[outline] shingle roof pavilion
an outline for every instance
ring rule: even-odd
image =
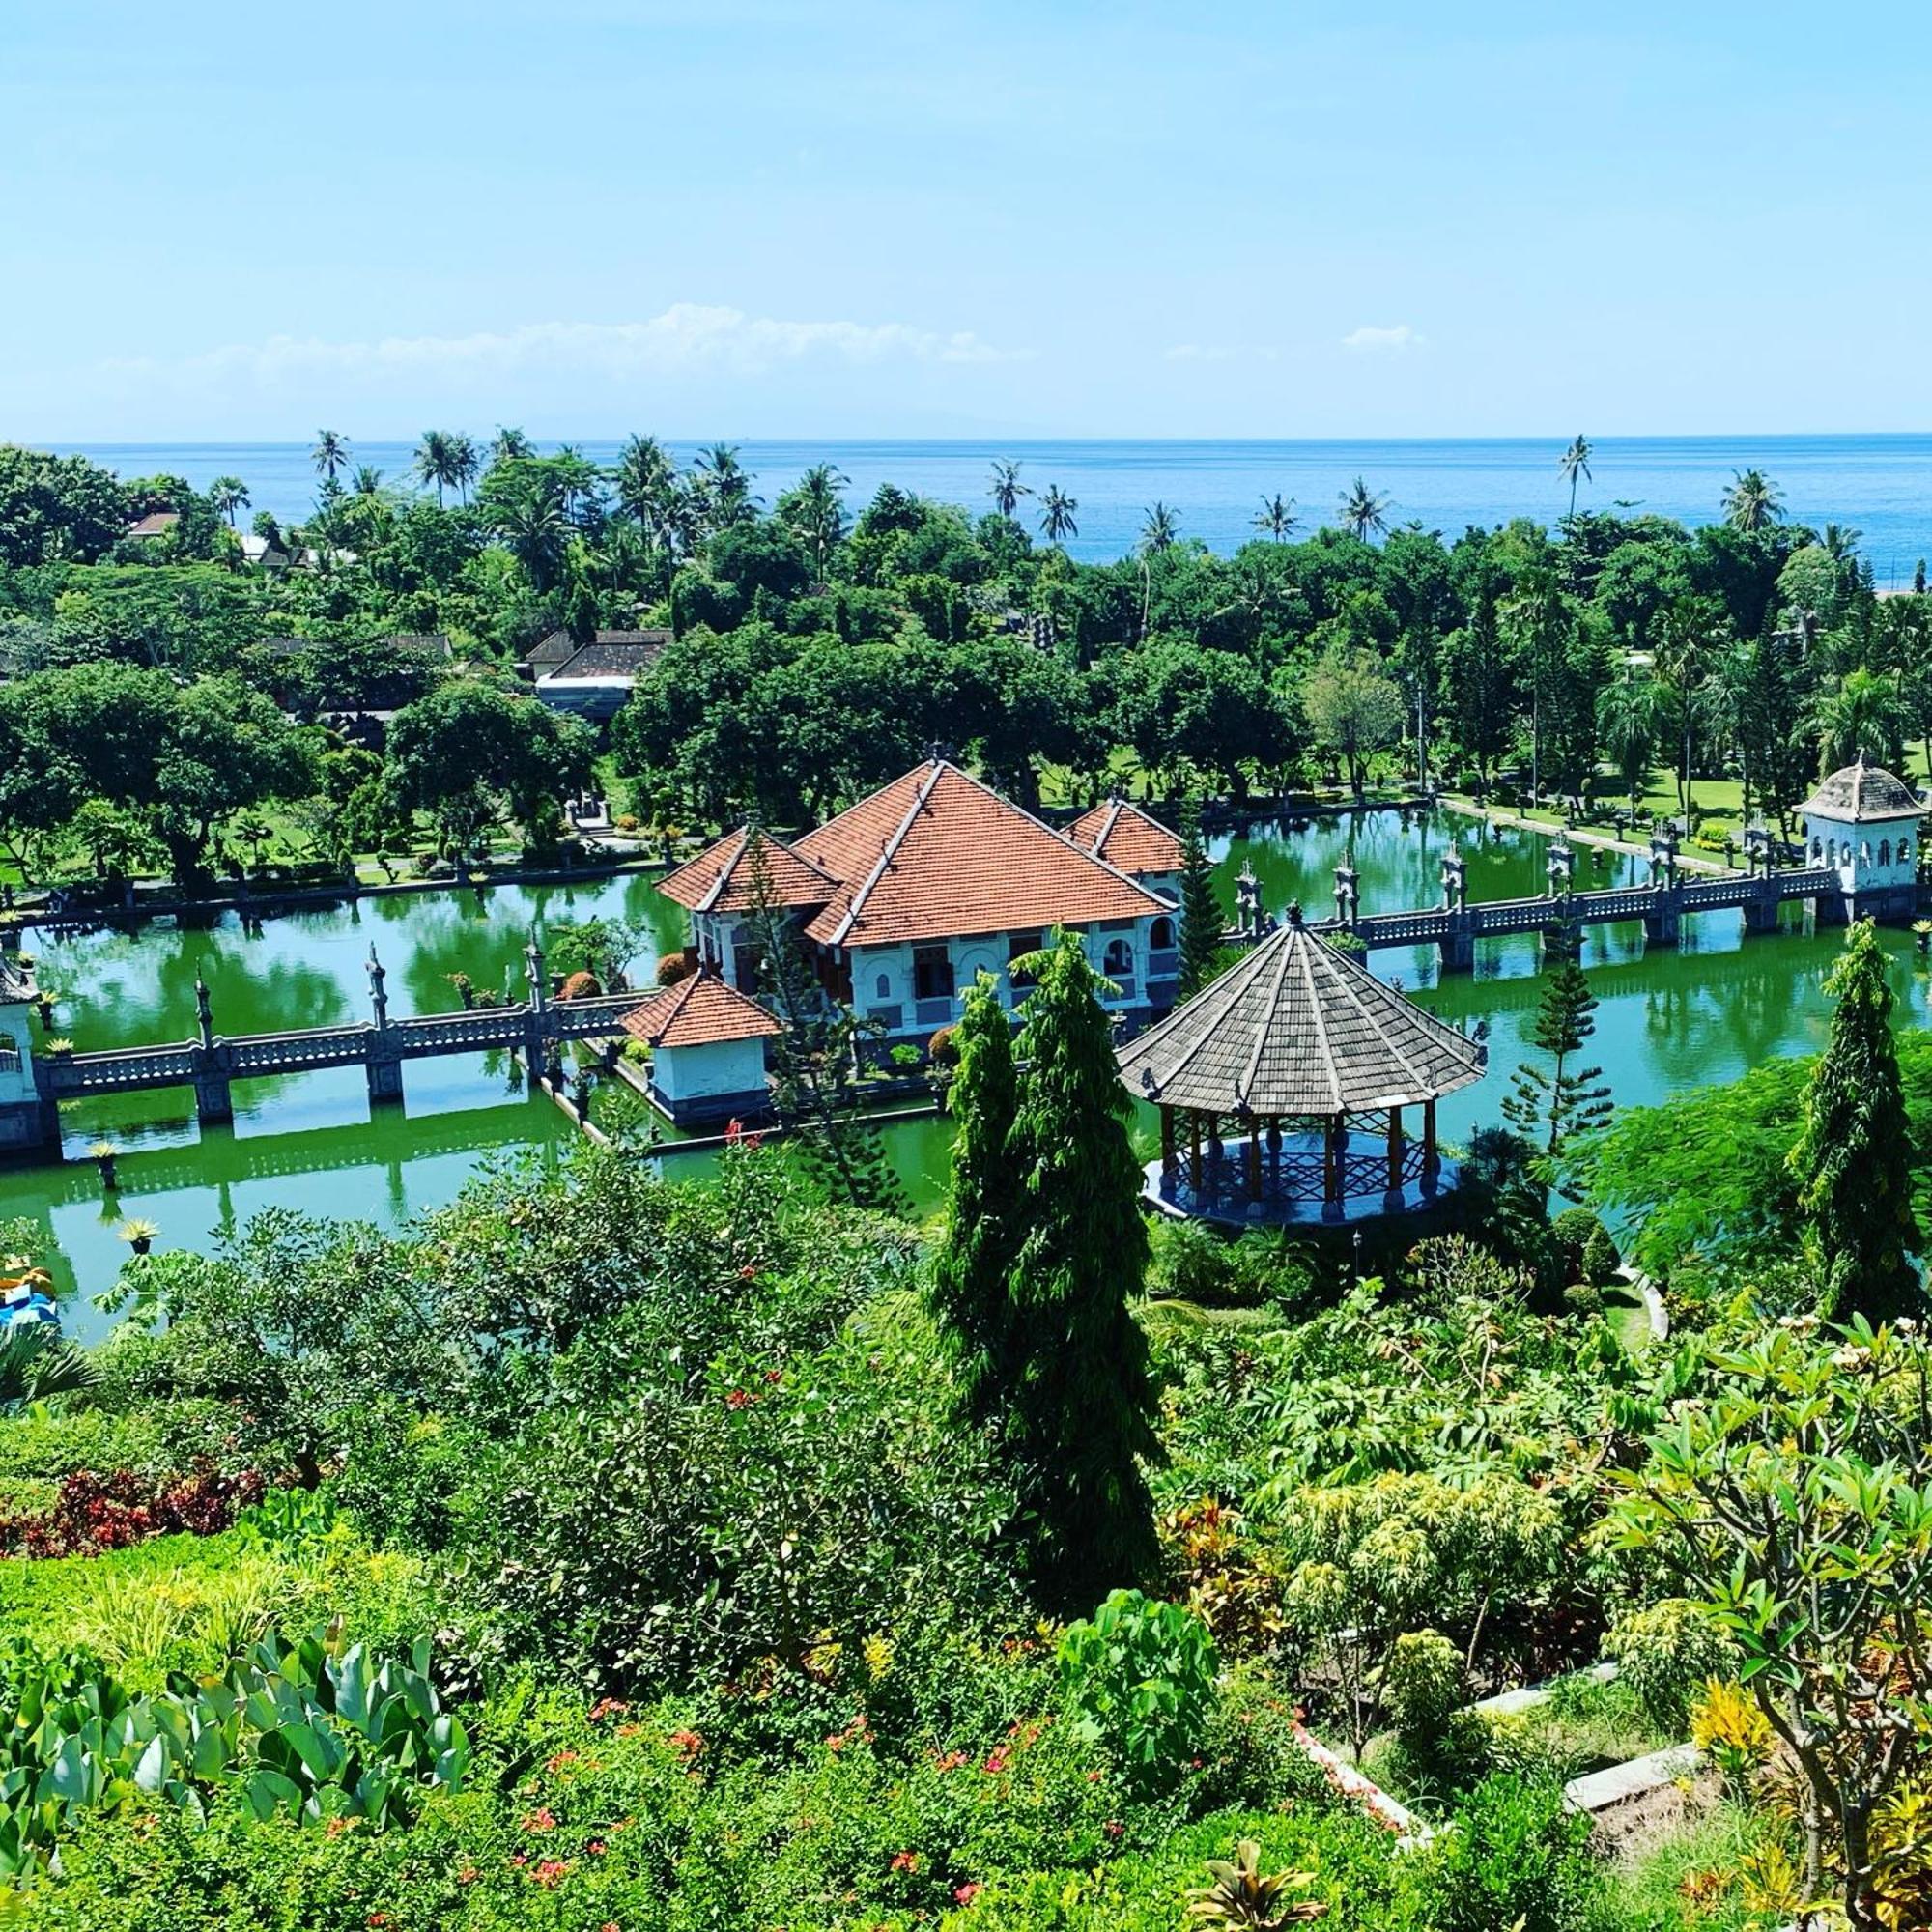
[[[1321,939],[1293,915],[1234,967],[1154,1027],[1118,1051],[1122,1080],[1131,1092],[1164,1109],[1177,1108],[1211,1115],[1288,1119],[1350,1114],[1422,1104],[1476,1081],[1486,1069],[1486,1048],[1423,1010]]]
[[[1845,822],[1862,822],[1924,816],[1925,810],[1908,785],[1887,769],[1867,765],[1861,753],[1856,764],[1840,769],[1822,781],[1810,798],[1799,809],[1801,813]]]

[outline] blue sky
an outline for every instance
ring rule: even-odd
[[[1926,368],[1932,58],[1918,8],[1634,0],[1593,10],[1502,0],[1164,4],[571,0],[337,0],[326,9],[0,0],[0,201],[9,271],[0,300],[0,436],[64,440],[304,437],[324,422],[367,439],[515,421],[538,435],[897,436],[1306,436],[1932,429]]]

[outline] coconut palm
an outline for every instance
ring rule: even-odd
[[[1669,696],[1655,676],[1628,664],[1618,677],[1601,690],[1597,703],[1597,720],[1601,741],[1622,779],[1634,814],[1640,805],[1657,752],[1670,718]]]
[[[549,592],[560,579],[570,535],[564,494],[558,478],[546,469],[535,469],[530,472],[516,474],[513,488],[486,493],[493,528],[526,569],[538,592]]]
[[[382,469],[373,466],[365,465],[358,467],[355,474],[353,487],[356,495],[376,496],[382,489],[384,473]]]
[[[1173,508],[1158,500],[1146,511],[1139,540],[1139,548],[1144,556],[1157,555],[1172,549],[1179,535],[1178,520]]]
[[[529,458],[535,453],[534,446],[526,434],[521,428],[499,425],[489,446],[489,460],[492,465]]]
[[[463,498],[467,503],[469,489],[482,469],[482,460],[476,445],[468,435],[459,434],[454,438],[453,463],[456,481]]]
[[[1342,492],[1339,499],[1342,526],[1365,543],[1374,535],[1384,532],[1387,527],[1388,497],[1371,491],[1359,475],[1350,489]]]
[[[318,440],[311,452],[311,459],[316,471],[330,483],[335,482],[339,471],[348,466],[351,449],[350,440],[338,432],[325,429],[318,432]]]
[[[1827,772],[1837,770],[1862,756],[1875,764],[1895,765],[1899,760],[1906,722],[1894,685],[1881,674],[1861,667],[1849,671],[1836,691],[1822,695],[1813,708],[1813,721],[1818,733],[1822,767]]]
[[[1781,491],[1756,468],[1734,473],[1734,480],[1723,500],[1726,524],[1742,533],[1755,533],[1783,519],[1784,505]]]
[[[250,503],[250,495],[242,479],[229,474],[214,479],[208,491],[210,503],[216,513],[226,515],[233,529],[237,522],[237,512]]]
[[[1586,438],[1579,434],[1559,459],[1558,467],[1560,479],[1568,482],[1570,489],[1570,516],[1575,516],[1577,485],[1579,480],[1591,480],[1590,459],[1593,449]]]
[[[701,450],[695,462],[700,494],[711,526],[721,528],[748,517],[759,500],[751,494],[752,477],[742,467],[736,446],[720,442]]]
[[[1078,506],[1077,499],[1065,493],[1056,483],[1048,486],[1041,497],[1040,528],[1050,543],[1058,545],[1079,533],[1075,516]]]
[[[457,486],[465,480],[463,466],[466,439],[454,433],[433,430],[424,434],[413,456],[413,472],[420,483],[435,486],[440,508],[443,505],[445,489]]]
[[[675,487],[675,470],[669,457],[656,438],[645,435],[633,435],[622,445],[614,474],[617,504],[621,512],[649,531],[662,514],[667,497]]]
[[[1033,494],[1031,487],[1018,481],[1022,465],[1017,461],[996,461],[993,466],[993,477],[990,493],[999,514],[1009,521],[1014,520],[1019,500],[1024,497]]]
[[[1707,672],[1720,623],[1711,607],[1699,598],[1682,596],[1664,611],[1655,655],[1658,672],[1672,695],[1680,727],[1681,762],[1677,777],[1680,807],[1688,816],[1691,804],[1691,771],[1695,731],[1700,716],[1699,694]]]
[[[834,465],[820,464],[809,469],[781,502],[781,509],[793,532],[813,552],[815,582],[824,582],[828,554],[844,537],[844,513],[840,493],[850,480]]]
[[[1285,542],[1299,526],[1294,499],[1285,498],[1278,493],[1271,497],[1262,497],[1263,508],[1253,520],[1253,526],[1278,542]]]

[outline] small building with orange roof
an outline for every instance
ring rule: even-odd
[[[675,1124],[694,1125],[762,1113],[769,1104],[766,1071],[766,1042],[780,1034],[780,1024],[761,1004],[726,984],[710,966],[702,966],[624,1015],[623,1031],[650,1047],[649,1097]]]
[[[1114,986],[1108,1005],[1132,1023],[1171,1008],[1178,975],[1177,905],[1074,837],[1045,824],[946,758],[933,757],[816,829],[788,841],[745,828],[731,833],[666,878],[659,889],[690,913],[692,942],[699,957],[741,992],[756,991],[759,967],[750,929],[760,866],[769,898],[791,918],[823,986],[892,1041],[922,1042],[958,1018],[960,997],[981,971],[993,974],[1009,1006],[1025,996],[1009,968],[1057,927],[1083,933],[1094,965]]]

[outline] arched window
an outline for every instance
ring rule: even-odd
[[[1823,842],[1818,837],[1814,836],[1811,841],[1811,858],[1814,863],[1820,862],[1824,857],[1824,849]]]
[[[886,1000],[890,998],[892,984],[890,976],[884,972],[877,976],[875,984],[876,990],[876,997],[881,1000]]]
[[[1878,863],[1881,867],[1889,867],[1890,863],[1890,845],[1889,839],[1881,839],[1878,851]]]
[[[1837,863],[1837,851],[1835,838],[1826,842],[1826,865],[1834,867]]]
[[[1868,839],[1860,842],[1858,858],[1860,864],[1868,866],[1871,862],[1871,849]]]
[[[1117,980],[1132,977],[1133,959],[1131,945],[1123,938],[1117,938],[1110,941],[1106,947],[1101,969],[1106,976]]]
[[[1912,856],[1912,846],[1909,838],[1901,838],[1897,850],[1897,859],[1901,866],[1910,863]]]
[[[1157,951],[1173,950],[1175,943],[1174,922],[1168,917],[1158,917],[1152,923],[1150,933],[1150,943],[1152,950]]]

